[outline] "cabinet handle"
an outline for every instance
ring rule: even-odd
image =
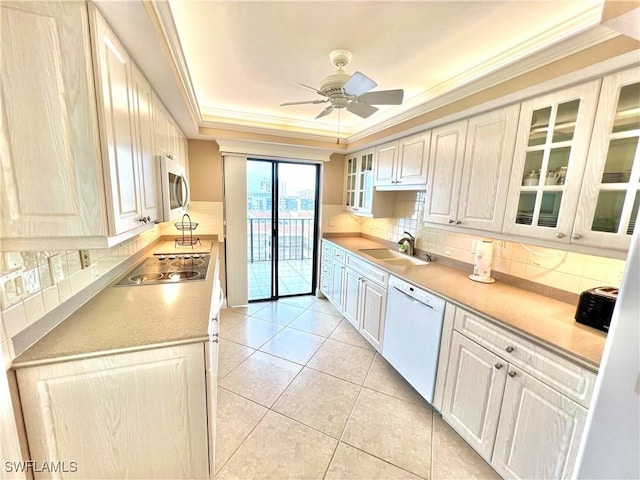
[[[515,371],[512,371],[508,372],[509,377],[513,377],[512,378],[516,376],[516,372]]]
[[[556,234],[556,238],[560,239],[566,236],[565,235],[565,234],[561,232],[559,232]]]
[[[448,223],[451,224],[455,223],[454,222],[454,220],[450,219]]]
[[[572,237],[572,239],[576,240],[580,240],[582,237],[582,235],[578,233],[575,233]]]
[[[216,333],[211,336],[211,342],[214,343],[218,343],[219,341],[219,334]]]
[[[143,223],[147,223],[148,222],[147,217],[143,217],[139,219],[139,222]]]
[[[499,370],[500,369],[504,366],[503,365],[502,363],[496,363],[494,366],[495,368]]]
[[[504,349],[509,353],[510,353],[514,351],[514,347],[512,346],[508,346]]]
[[[459,221],[459,220],[455,222],[457,226],[458,225],[462,223],[462,221]]]

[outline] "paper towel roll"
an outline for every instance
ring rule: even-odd
[[[489,240],[483,240],[477,243],[476,254],[474,264],[474,273],[468,277],[473,280],[484,283],[493,283],[496,281],[491,276],[491,270],[493,255],[493,242]]]

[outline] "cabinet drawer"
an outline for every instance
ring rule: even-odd
[[[324,262],[324,260],[321,267],[321,275],[331,277],[332,269],[331,263],[327,261],[328,262]]]
[[[352,255],[347,255],[346,260],[346,265],[350,267],[369,279],[385,288],[387,288],[389,274],[386,272]]]
[[[513,365],[517,366],[544,383],[577,402],[588,409],[596,377],[595,374],[534,342],[523,338],[458,307],[456,314],[454,329],[498,355]]]
[[[333,257],[334,261],[337,261],[343,263],[345,262],[346,252],[340,249],[335,248],[333,252]]]

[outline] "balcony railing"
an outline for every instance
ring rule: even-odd
[[[283,260],[311,259],[313,255],[313,244],[315,235],[314,226],[314,219],[280,219],[278,223],[278,259]],[[272,219],[248,218],[248,257],[250,263],[268,261],[272,260]]]

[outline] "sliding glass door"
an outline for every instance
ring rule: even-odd
[[[315,164],[300,163],[266,160],[247,160],[247,191],[248,279],[249,301],[268,300],[286,296],[310,294],[315,291],[316,246],[318,201],[319,166]]]

